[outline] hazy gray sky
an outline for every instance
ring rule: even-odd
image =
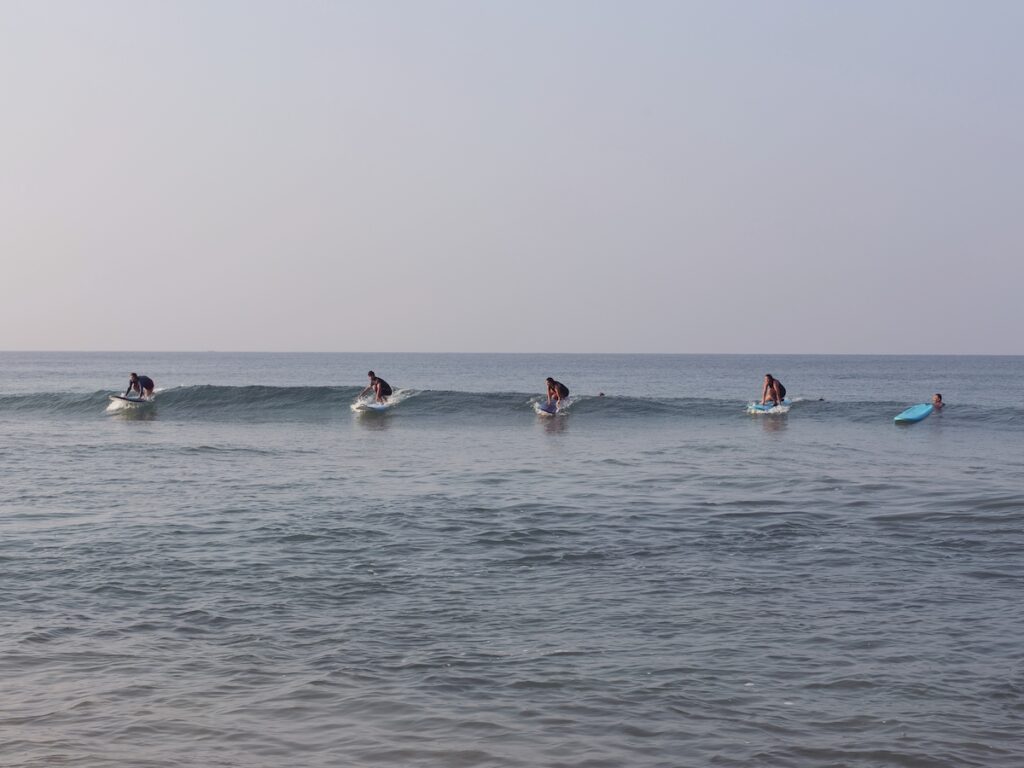
[[[183,1],[65,2],[0,0],[0,349],[936,353],[1024,353],[1024,209],[1024,2],[597,2],[445,2]]]

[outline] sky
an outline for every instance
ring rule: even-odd
[[[1024,354],[1024,45],[1024,2],[921,0],[834,2],[807,1],[393,0],[386,2],[210,0],[0,0],[0,350]]]

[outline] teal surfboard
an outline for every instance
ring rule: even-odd
[[[763,404],[755,402],[748,403],[748,413],[754,414],[763,413],[783,413],[787,412],[792,403],[789,399],[784,399],[778,406],[771,403]]]
[[[934,409],[932,405],[927,403],[922,403],[910,407],[894,417],[894,423],[899,424],[907,424],[919,422],[931,414]]]

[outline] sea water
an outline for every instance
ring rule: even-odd
[[[5,766],[934,766],[1020,766],[1024,756],[1024,357],[946,357],[506,355],[2,354],[0,364],[0,762]],[[401,393],[384,414],[350,411],[371,367]],[[124,391],[130,370],[153,377],[159,387],[154,405],[108,411],[108,394]],[[767,372],[783,381],[794,404],[787,414],[747,415]],[[548,375],[571,387],[570,405],[556,418],[535,414]],[[895,426],[891,417],[941,391],[948,407],[917,425]]]

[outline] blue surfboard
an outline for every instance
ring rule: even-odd
[[[541,402],[536,405],[538,411],[542,412],[549,415],[555,415],[558,409],[556,402]]]
[[[907,424],[919,422],[928,416],[933,412],[934,408],[932,404],[922,403],[910,407],[894,417],[894,423],[899,424]]]
[[[754,414],[761,413],[783,413],[787,412],[790,405],[792,404],[790,400],[785,399],[777,406],[770,403],[764,404],[753,402],[748,405],[748,413]]]

